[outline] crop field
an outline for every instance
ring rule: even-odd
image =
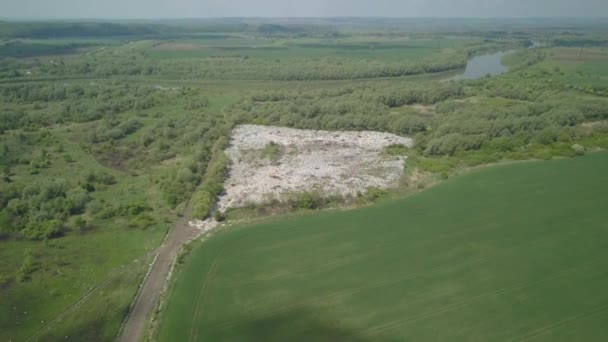
[[[608,49],[604,48],[554,48],[550,56],[549,61],[576,72],[580,72],[595,75],[604,76],[608,74]]]
[[[608,76],[608,54],[605,60],[600,60],[585,62],[577,69],[585,73],[602,76]]]
[[[198,246],[180,271],[163,315],[158,334],[159,341],[191,340],[227,341],[248,340],[278,341],[293,340],[320,341],[469,340],[490,341],[509,340],[570,341],[574,339],[599,341],[608,339],[605,323],[608,318],[608,231],[605,199],[608,194],[608,152],[598,152],[582,157],[549,161],[516,163],[488,168],[458,177],[411,197],[352,211],[325,213],[251,225],[225,228]]]
[[[389,61],[398,61],[403,59],[418,60],[439,53],[449,51],[453,48],[464,44],[464,40],[439,38],[435,39],[383,39],[371,37],[354,39],[294,39],[288,40],[258,39],[242,37],[223,36],[219,38],[188,39],[161,43],[146,52],[148,56],[156,58],[198,58],[221,57],[274,58],[305,58],[342,57],[360,59],[375,59]]]

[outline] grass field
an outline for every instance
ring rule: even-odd
[[[604,48],[553,48],[549,56],[548,63],[554,63],[558,65],[566,71],[580,72],[593,75],[602,76],[608,75],[608,51]]]
[[[164,312],[158,335],[160,341],[190,340],[331,341],[342,340],[365,341],[422,340],[476,341],[533,340],[556,341],[603,341],[607,339],[608,301],[608,231],[605,199],[608,194],[608,152],[597,152],[584,157],[538,162],[526,162],[488,168],[453,179],[409,198],[352,211],[332,212],[254,225],[226,228],[198,246],[180,271]]]
[[[112,340],[146,270],[146,261],[151,261],[143,256],[155,249],[164,237],[170,225],[160,220],[168,214],[160,210],[154,214],[159,222],[146,230],[128,229],[126,219],[89,219],[91,230],[84,232],[70,232],[60,239],[47,241],[3,240],[0,252],[0,274],[7,277],[0,288],[0,340],[25,340],[35,334],[43,340],[52,340],[51,336],[69,336],[85,340],[92,335],[97,340]],[[124,203],[154,196],[153,190],[143,193],[134,190],[147,188],[147,179],[128,175],[102,166],[90,155],[86,154],[74,140],[77,133],[70,133],[64,127],[49,130],[52,137],[61,143],[65,153],[71,155],[75,160],[71,165],[62,159],[63,154],[51,152],[53,167],[42,171],[42,175],[28,175],[26,166],[15,167],[17,175],[12,178],[13,183],[34,184],[45,180],[82,179],[92,170],[107,172],[116,176],[118,184],[96,192],[93,196],[97,200],[112,203]],[[18,271],[28,250],[34,258],[34,266],[30,280],[22,284],[8,277]],[[18,142],[4,137],[3,142],[16,149]],[[87,124],[75,124],[70,128],[75,132],[81,131]],[[24,155],[34,156],[40,153],[37,149],[26,151]],[[64,320],[55,320],[60,315]]]
[[[0,237],[0,341],[23,341],[33,338],[40,340],[55,340],[69,336],[73,340],[113,341],[153,256],[149,253],[159,247],[179,210],[172,211],[163,200],[159,187],[155,180],[161,179],[181,166],[190,151],[186,147],[180,150],[182,155],[170,162],[142,166],[138,164],[111,166],[111,161],[102,160],[85,147],[88,138],[101,121],[48,126],[44,129],[23,132],[25,141],[21,141],[17,130],[0,135],[0,144],[21,157],[35,159],[44,151],[48,153],[50,166],[32,174],[29,162],[13,165],[8,185],[32,185],[64,180],[70,184],[78,184],[84,181],[91,172],[102,172],[115,176],[116,184],[100,186],[89,195],[105,209],[105,204],[120,205],[142,202],[152,207],[149,214],[155,223],[141,230],[130,226],[128,217],[101,217],[90,212],[84,213],[89,227],[84,231],[67,228],[63,237],[46,241],[34,241]],[[154,113],[163,113],[162,117],[151,113],[145,117],[138,117],[144,130],[168,118],[178,120],[190,114],[183,109],[184,104],[170,102],[153,108]],[[224,107],[239,98],[234,91],[215,92],[207,107],[220,113]],[[34,263],[27,281],[19,281],[16,276],[22,268],[27,254],[31,254]],[[121,139],[132,150],[142,138],[141,130]],[[40,109],[44,111],[52,110],[59,104],[50,103]],[[6,104],[7,110],[19,110],[19,104]],[[89,104],[86,99],[79,99],[79,105]],[[27,107],[30,112],[35,112],[34,107]],[[131,111],[125,117],[136,116]],[[67,162],[65,155],[72,156]],[[75,81],[73,85],[83,84]]]
[[[277,58],[305,58],[340,57],[360,59],[375,59],[389,61],[396,61],[406,59],[417,60],[431,56],[447,49],[462,45],[461,41],[454,39],[423,39],[411,40],[403,38],[397,39],[381,39],[372,37],[352,39],[298,39],[284,40],[256,39],[240,37],[227,37],[219,39],[188,39],[162,43],[146,51],[147,56],[158,58],[193,58],[226,57]]]

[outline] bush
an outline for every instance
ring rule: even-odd
[[[82,217],[78,217],[74,219],[73,224],[73,228],[75,229],[81,233],[86,232],[89,228],[89,226],[87,220]]]
[[[36,271],[36,262],[31,250],[26,250],[24,254],[24,259],[22,263],[22,266],[18,269],[16,273],[16,277],[17,281],[22,283],[31,280],[31,274]]]
[[[582,147],[584,146],[577,144],[573,144],[571,148],[577,156],[578,155],[584,155],[585,153],[585,147]]]
[[[264,148],[261,153],[261,158],[265,158],[271,160],[271,161],[275,161],[280,157],[281,151],[281,146],[277,143],[273,141],[269,142]]]
[[[298,208],[307,209],[315,209],[319,207],[319,205],[311,193],[307,192],[306,192],[299,194],[296,199],[296,205]]]
[[[92,215],[94,215],[100,212],[103,208],[103,204],[97,200],[94,200],[87,203],[86,208],[86,212],[87,212]]]
[[[146,214],[140,214],[131,219],[128,223],[128,227],[144,230],[151,226],[155,224],[155,220],[153,218]]]
[[[214,145],[214,155],[205,175],[205,179],[199,190],[192,196],[193,208],[193,212],[194,216],[202,219],[208,217],[217,197],[224,191],[224,182],[230,164],[230,160],[223,151],[223,149],[227,143],[227,140],[221,139]]]
[[[143,201],[135,201],[137,202],[132,202],[128,204],[120,206],[118,210],[120,214],[125,215],[134,216],[149,211],[153,210],[152,209],[148,204]]]
[[[198,218],[203,219],[207,217],[209,213],[213,206],[214,198],[209,192],[201,190],[195,193],[192,198],[193,206],[193,215]]]
[[[385,148],[383,152],[388,155],[395,156],[404,156],[408,154],[409,153],[409,149],[405,146],[402,144],[394,144]]]
[[[50,239],[59,237],[63,235],[64,229],[62,221],[55,219],[37,222],[35,221],[30,221],[27,225],[25,229],[20,232],[25,236],[30,239],[37,240]]]
[[[226,215],[222,212],[218,210],[219,211],[215,211],[214,215],[214,219],[218,222],[222,222],[225,221],[226,217]]]
[[[370,186],[365,193],[358,193],[357,196],[357,202],[360,204],[364,204],[376,201],[383,198],[387,197],[389,194],[389,192],[385,190],[377,188],[371,187]]]

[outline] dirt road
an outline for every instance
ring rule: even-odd
[[[157,255],[146,279],[142,285],[129,316],[121,333],[117,340],[121,342],[135,342],[140,341],[144,334],[148,323],[148,318],[155,308],[162,292],[165,286],[170,269],[182,245],[190,241],[200,235],[200,230],[190,226],[186,218],[180,218],[170,232],[165,241],[157,250]]]

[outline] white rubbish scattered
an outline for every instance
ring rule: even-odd
[[[225,195],[219,200],[218,209],[224,211],[229,208],[243,207],[252,204],[259,204],[270,198],[281,200],[287,194],[309,191],[317,191],[325,195],[354,195],[359,192],[364,192],[371,187],[387,189],[396,186],[402,175],[406,157],[382,155],[384,148],[393,145],[413,146],[413,140],[388,133],[365,131],[358,132],[305,130],[271,126],[243,125],[237,127],[233,132],[230,146],[226,152],[232,161],[230,174],[225,184]],[[280,152],[271,158],[263,157],[263,152],[272,141]]]
[[[193,220],[188,222],[188,224],[192,227],[197,229],[198,230],[198,234],[199,236],[204,234],[214,229],[218,224],[216,220],[212,218],[209,218],[205,220]]]

